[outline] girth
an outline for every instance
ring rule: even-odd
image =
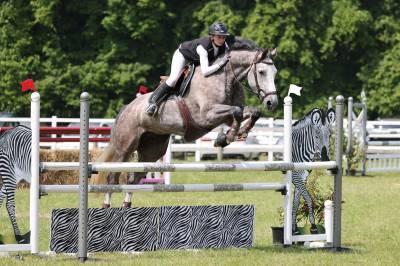
[[[192,117],[190,111],[183,98],[178,96],[176,99],[180,113],[182,117],[184,125],[184,139],[187,141],[193,141],[204,135],[210,131],[211,131],[211,129],[205,128],[202,127],[195,122]]]

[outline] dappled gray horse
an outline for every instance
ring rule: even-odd
[[[137,150],[139,162],[155,162],[165,154],[168,145],[169,135],[174,134],[184,136],[186,140],[195,140],[221,124],[227,124],[230,128],[226,133],[220,134],[215,142],[215,146],[225,146],[234,141],[239,137],[245,137],[261,114],[256,107],[244,107],[244,90],[239,81],[246,79],[251,91],[255,93],[264,106],[271,111],[279,104],[274,81],[277,70],[274,65],[273,59],[276,54],[276,49],[270,50],[246,50],[240,49],[230,51],[230,60],[228,64],[214,74],[207,77],[203,76],[199,68],[196,69],[188,92],[182,97],[171,97],[162,103],[156,114],[152,117],[145,114],[144,110],[147,106],[150,94],[137,98],[121,110],[117,117],[113,127],[111,141],[109,145],[97,161],[110,162],[124,162],[128,160],[133,152]],[[118,184],[119,173],[101,173],[93,178],[93,184]],[[127,184],[137,184],[147,174],[143,172],[136,172],[127,174]],[[127,193],[123,205],[128,208],[131,204],[131,193]],[[103,207],[110,207],[111,193],[107,193]],[[247,122],[241,127],[241,122],[248,118]]]

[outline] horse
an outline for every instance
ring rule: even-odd
[[[111,139],[108,146],[96,161],[101,162],[126,162],[136,150],[139,162],[155,162],[165,154],[171,134],[181,135],[187,140],[194,140],[204,135],[221,124],[227,124],[231,128],[225,133],[220,133],[213,146],[224,147],[239,138],[245,138],[261,114],[258,108],[244,105],[244,88],[240,82],[246,78],[249,89],[255,94],[266,109],[272,112],[279,102],[274,81],[277,71],[273,60],[277,53],[277,49],[261,49],[255,46],[251,42],[241,41],[232,46],[229,62],[217,72],[205,78],[202,74],[200,68],[195,68],[189,89],[183,97],[169,97],[166,101],[162,102],[156,113],[152,116],[148,116],[144,111],[147,106],[151,93],[147,94],[135,99],[121,109],[112,128]],[[119,173],[100,173],[92,178],[92,184],[119,184]],[[126,184],[137,184],[146,176],[146,172],[127,173]],[[132,194],[127,192],[122,207],[131,207]],[[106,193],[103,208],[110,208],[111,193]],[[241,127],[241,121],[247,121]]]

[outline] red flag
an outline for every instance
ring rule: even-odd
[[[30,91],[35,92],[37,91],[34,83],[33,79],[28,79],[22,82],[20,82],[21,86],[22,86],[21,90],[23,91],[21,92],[27,92],[25,91],[32,90]]]
[[[146,86],[142,85],[141,84],[138,90],[138,93],[143,94],[149,93],[148,92],[148,88]]]

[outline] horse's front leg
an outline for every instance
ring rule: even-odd
[[[243,109],[237,106],[234,106],[217,104],[213,106],[213,107],[207,114],[206,118],[208,123],[214,125],[219,125],[223,123],[231,124],[230,128],[225,135],[225,133],[220,133],[215,141],[214,146],[217,147],[224,147],[233,142],[234,142],[240,127],[240,125],[243,119]]]
[[[243,139],[247,138],[248,134],[250,131],[254,126],[257,120],[260,118],[261,114],[260,110],[258,108],[250,106],[246,106],[244,107],[243,116],[243,120],[248,119],[244,125],[240,128],[238,134],[238,138]]]

